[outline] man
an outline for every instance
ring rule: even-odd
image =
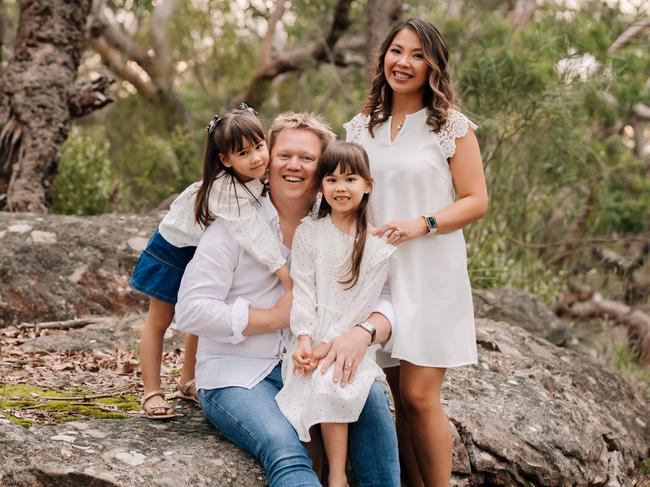
[[[275,398],[282,386],[280,358],[283,349],[280,330],[288,325],[292,297],[290,292],[284,294],[278,279],[240,248],[217,219],[206,231],[183,277],[176,309],[177,329],[200,336],[197,355],[196,378],[200,403],[208,418],[224,436],[259,459],[266,473],[270,486],[321,486],[306,450],[294,430],[278,409]],[[275,119],[270,133],[271,156],[269,168],[270,198],[262,198],[260,212],[282,240],[284,256],[288,256],[295,231],[301,220],[311,212],[317,196],[316,169],[321,153],[335,136],[323,122],[308,114],[285,113]],[[383,387],[375,383],[358,421],[350,425],[349,436],[350,457],[355,474],[362,486],[399,486],[399,468],[395,430]],[[357,326],[332,342],[331,349],[320,365],[324,370],[334,365],[334,377],[344,387],[354,376],[354,364],[358,364],[371,342],[386,342],[390,336],[392,311],[389,303],[381,302],[368,319],[371,326]]]

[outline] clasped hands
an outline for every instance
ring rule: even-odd
[[[318,367],[323,375],[330,367],[334,366],[332,378],[334,383],[340,383],[341,387],[345,387],[353,381],[358,366],[365,354],[370,343],[370,335],[364,330],[358,327],[354,327],[345,333],[335,338],[330,342],[322,342],[312,348],[311,337],[305,335],[298,337],[298,345],[292,355],[294,373],[299,373],[305,377]]]
[[[384,237],[389,244],[398,245],[407,241],[427,234],[429,230],[424,219],[420,217],[420,218],[409,220],[393,220],[379,227],[374,230],[374,235],[380,237]]]

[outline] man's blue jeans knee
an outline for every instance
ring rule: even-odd
[[[207,417],[226,438],[258,458],[264,468],[270,487],[313,486],[321,485],[312,468],[312,463],[305,448],[299,439],[296,432],[277,407],[275,396],[282,386],[280,368],[276,367],[266,378],[251,389],[239,387],[230,387],[206,390],[201,388],[198,394],[201,405]]]
[[[251,389],[236,387],[209,390],[201,389],[198,394],[201,406],[208,418],[226,438],[258,458],[266,473],[270,487],[317,486],[321,485],[312,468],[311,460],[293,428],[277,407],[275,396],[282,387],[281,370],[279,364],[265,379]],[[358,422],[350,425],[349,450],[352,465],[361,487],[400,486],[396,435],[385,392],[380,385],[374,384]]]

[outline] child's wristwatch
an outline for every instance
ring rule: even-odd
[[[428,229],[428,233],[433,234],[437,233],[438,226],[437,222],[434,216],[426,216],[426,215],[421,217],[424,219]]]
[[[370,334],[371,338],[370,344],[374,343],[374,342],[376,338],[376,330],[374,326],[368,322],[366,321],[354,325],[361,328]]]

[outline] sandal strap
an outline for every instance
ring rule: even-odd
[[[176,379],[176,381],[178,388],[181,392],[183,394],[189,394],[191,391],[192,386],[194,386],[196,381],[195,378],[194,378],[184,383],[182,383],[180,379]]]
[[[153,397],[158,396],[162,396],[164,402],[165,398],[164,389],[158,389],[150,392],[144,395],[141,399],[141,407],[143,407],[147,400]]]

